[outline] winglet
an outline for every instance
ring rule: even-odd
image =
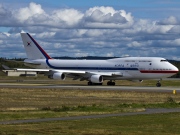
[[[24,49],[25,48],[28,59],[51,59],[51,58],[42,48],[31,36],[29,33],[21,33],[22,40],[24,45]]]

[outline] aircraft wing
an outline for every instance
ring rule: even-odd
[[[36,72],[54,72],[52,73],[59,72],[68,74],[75,73],[80,74],[84,74],[87,72],[83,71],[69,70],[60,70],[46,69],[15,69],[18,71],[23,71]]]
[[[120,72],[96,72],[86,71],[70,70],[62,70],[46,69],[25,69],[19,68],[15,70],[19,71],[36,72],[46,72],[47,74],[51,74],[55,73],[60,72],[60,73],[69,74],[73,76],[74,74],[74,76],[79,75],[90,75],[88,76],[94,75],[109,76],[109,77],[112,76],[122,76],[124,75]]]

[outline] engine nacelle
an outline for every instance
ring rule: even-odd
[[[56,74],[55,72],[52,76],[51,75],[52,79],[65,80],[66,77],[64,73],[58,72]]]
[[[99,75],[93,75],[90,77],[90,81],[94,83],[102,83],[103,81],[103,76]]]

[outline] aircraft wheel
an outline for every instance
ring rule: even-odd
[[[157,87],[161,87],[161,83],[158,82],[156,85]]]
[[[112,82],[112,85],[115,86],[115,82]]]
[[[107,83],[108,87],[109,85],[114,86],[115,84],[115,82],[109,81]]]
[[[89,80],[88,85],[92,85],[92,82],[90,81]]]

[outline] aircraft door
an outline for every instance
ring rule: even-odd
[[[149,66],[148,64],[149,69],[147,70],[151,71],[152,69],[152,62],[149,62]]]

